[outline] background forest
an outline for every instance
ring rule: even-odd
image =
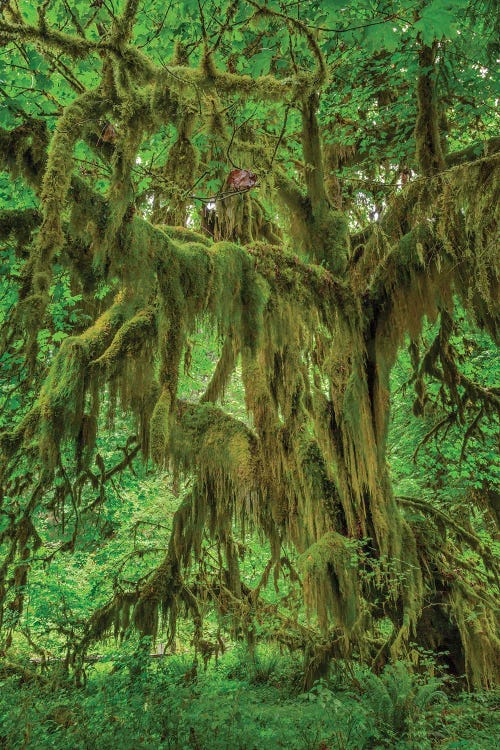
[[[500,15],[496,0],[373,1],[137,0],[0,0],[0,746],[8,748],[140,748],[348,750],[375,748],[491,748],[500,744],[496,706],[500,658],[498,579],[500,356],[498,78]]]

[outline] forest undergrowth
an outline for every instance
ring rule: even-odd
[[[273,750],[284,748],[291,750],[431,750],[493,750],[500,742],[498,693],[464,693],[461,683],[435,671],[428,655],[428,670],[417,675],[401,662],[388,667],[378,676],[361,668],[338,664],[308,692],[302,692],[303,663],[273,647],[260,647],[253,655],[240,646],[232,649],[205,670],[193,668],[192,654],[147,658],[152,644],[147,640],[110,655],[90,669],[86,686],[79,690],[57,684],[57,671],[49,670],[44,680],[20,680],[19,675],[2,678],[0,698],[0,744],[9,748],[73,750],[135,750],[140,748],[160,750]]]

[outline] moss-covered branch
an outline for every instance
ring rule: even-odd
[[[33,26],[26,23],[10,23],[0,18],[0,41],[7,42],[35,43],[52,51],[57,51],[76,59],[83,59],[93,52],[97,52],[102,45],[98,42],[94,42],[50,28],[46,25],[38,26]]]
[[[123,295],[119,295],[114,304],[89,328],[81,335],[65,339],[54,361],[36,402],[13,431],[5,431],[0,438],[4,456],[8,461],[25,441],[30,442],[36,437],[39,441],[39,448],[43,461],[49,468],[53,468],[57,461],[60,441],[68,437],[77,438],[84,414],[85,395],[90,385],[87,368],[110,344],[116,331],[121,325],[126,317],[129,307]]]
[[[214,403],[223,396],[230,377],[234,371],[237,362],[239,351],[239,344],[233,332],[230,331],[226,337],[223,344],[220,356],[213,374],[205,392],[199,401],[203,402],[209,402]]]
[[[64,241],[64,235],[62,229],[62,212],[71,183],[73,162],[73,152],[76,141],[81,138],[87,127],[103,114],[108,105],[103,102],[101,94],[95,90],[83,94],[70,104],[59,119],[48,149],[48,157],[42,184],[41,196],[43,219],[38,241],[37,262],[33,282],[35,293],[46,293],[48,284],[47,276],[50,271],[50,263],[54,255],[61,247]]]

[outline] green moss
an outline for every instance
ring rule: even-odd
[[[199,405],[186,404],[182,406],[180,417],[174,429],[171,451],[172,459],[181,467],[187,470],[194,470],[209,483],[213,481],[222,488],[229,483],[232,487],[232,491],[244,494],[256,486],[256,452],[255,437],[242,421],[236,420],[214,405],[207,403]]]
[[[105,371],[107,380],[114,375],[122,366],[127,357],[133,357],[138,355],[149,342],[156,332],[156,315],[153,307],[141,310],[125,322],[118,330],[108,348],[96,359],[91,362],[92,366]]]
[[[103,107],[102,99],[97,92],[91,91],[83,94],[66,107],[62,116],[58,119],[56,128],[48,149],[47,163],[43,179],[41,194],[43,221],[38,240],[38,263],[47,273],[52,258],[62,245],[64,238],[62,227],[61,211],[65,204],[71,182],[74,148],[76,143],[85,133],[90,123],[99,118],[99,114]]]
[[[47,468],[54,468],[58,460],[60,443],[65,439],[77,440],[81,434],[84,411],[85,397],[91,384],[89,373],[89,366],[96,353],[106,349],[113,337],[114,332],[122,323],[126,310],[122,297],[118,296],[114,305],[101,316],[92,327],[80,336],[66,338],[61,345],[38,397],[34,412],[37,416],[37,427],[39,431],[39,445],[42,462]]]
[[[212,246],[212,241],[205,236],[191,229],[181,226],[162,226],[161,229],[170,239],[180,243],[186,243],[193,242],[205,245],[207,248]]]
[[[339,627],[349,636],[355,625],[361,611],[360,590],[356,560],[353,562],[353,548],[349,549],[346,539],[336,532],[329,532],[305,551],[298,560],[303,571],[306,602],[317,612],[321,627],[326,630],[329,616],[333,617],[334,624]]]
[[[150,449],[152,458],[157,464],[162,465],[165,463],[168,451],[170,432],[170,420],[171,398],[169,390],[165,387],[161,393],[152,413],[150,424]]]
[[[450,593],[450,602],[452,614],[459,631],[464,652],[466,673],[471,686],[475,688],[492,688],[497,687],[500,657],[500,639],[498,635],[498,625],[496,613],[487,606],[468,585],[457,580]]]

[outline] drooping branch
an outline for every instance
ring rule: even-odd
[[[499,564],[491,550],[487,549],[479,536],[473,532],[466,529],[447,514],[426,501],[416,498],[402,496],[397,498],[398,502],[417,509],[444,523],[445,527],[450,527],[457,534],[458,538],[465,541],[471,548],[475,550],[482,559],[485,567],[486,575],[496,582],[497,588],[500,584],[499,571]]]
[[[9,42],[34,43],[52,50],[56,50],[75,59],[83,59],[93,52],[97,52],[101,46],[101,42],[94,42],[50,28],[46,25],[36,27],[25,23],[10,23],[0,18],[0,39],[4,44]]]
[[[74,147],[77,140],[82,137],[89,123],[104,113],[107,107],[98,91],[91,91],[83,94],[70,104],[59,119],[48,150],[48,158],[44,173],[40,198],[43,212],[43,220],[39,236],[33,280],[34,294],[46,296],[50,279],[49,273],[52,259],[64,243],[64,235],[62,229],[62,212],[71,183]]]
[[[439,305],[450,306],[453,292],[458,293],[464,305],[495,339],[500,332],[498,257],[496,243],[499,214],[498,210],[500,157],[495,153],[478,161],[459,165],[423,184],[419,183],[410,186],[406,195],[402,195],[372,233],[372,237],[366,241],[365,252],[377,254],[382,257],[369,278],[369,296],[376,309],[383,309],[385,315],[392,307],[402,325],[401,332],[418,332],[423,314],[435,319]],[[394,316],[391,322],[395,336],[398,326]],[[410,303],[410,296],[413,290],[416,295]]]
[[[128,305],[121,293],[110,308],[89,328],[81,336],[67,338],[59,350],[45,383],[35,404],[12,431],[5,431],[0,437],[4,457],[11,458],[21,447],[24,441],[32,441],[39,429],[40,451],[49,466],[54,467],[58,454],[57,443],[67,435],[77,436],[81,424],[86,389],[88,385],[86,367],[103,352],[110,344],[116,331],[127,317]]]
[[[239,351],[239,344],[233,331],[229,331],[224,341],[219,359],[211,379],[205,392],[200,399],[200,403],[207,402],[214,403],[222,397],[230,377],[234,371],[237,362]]]

